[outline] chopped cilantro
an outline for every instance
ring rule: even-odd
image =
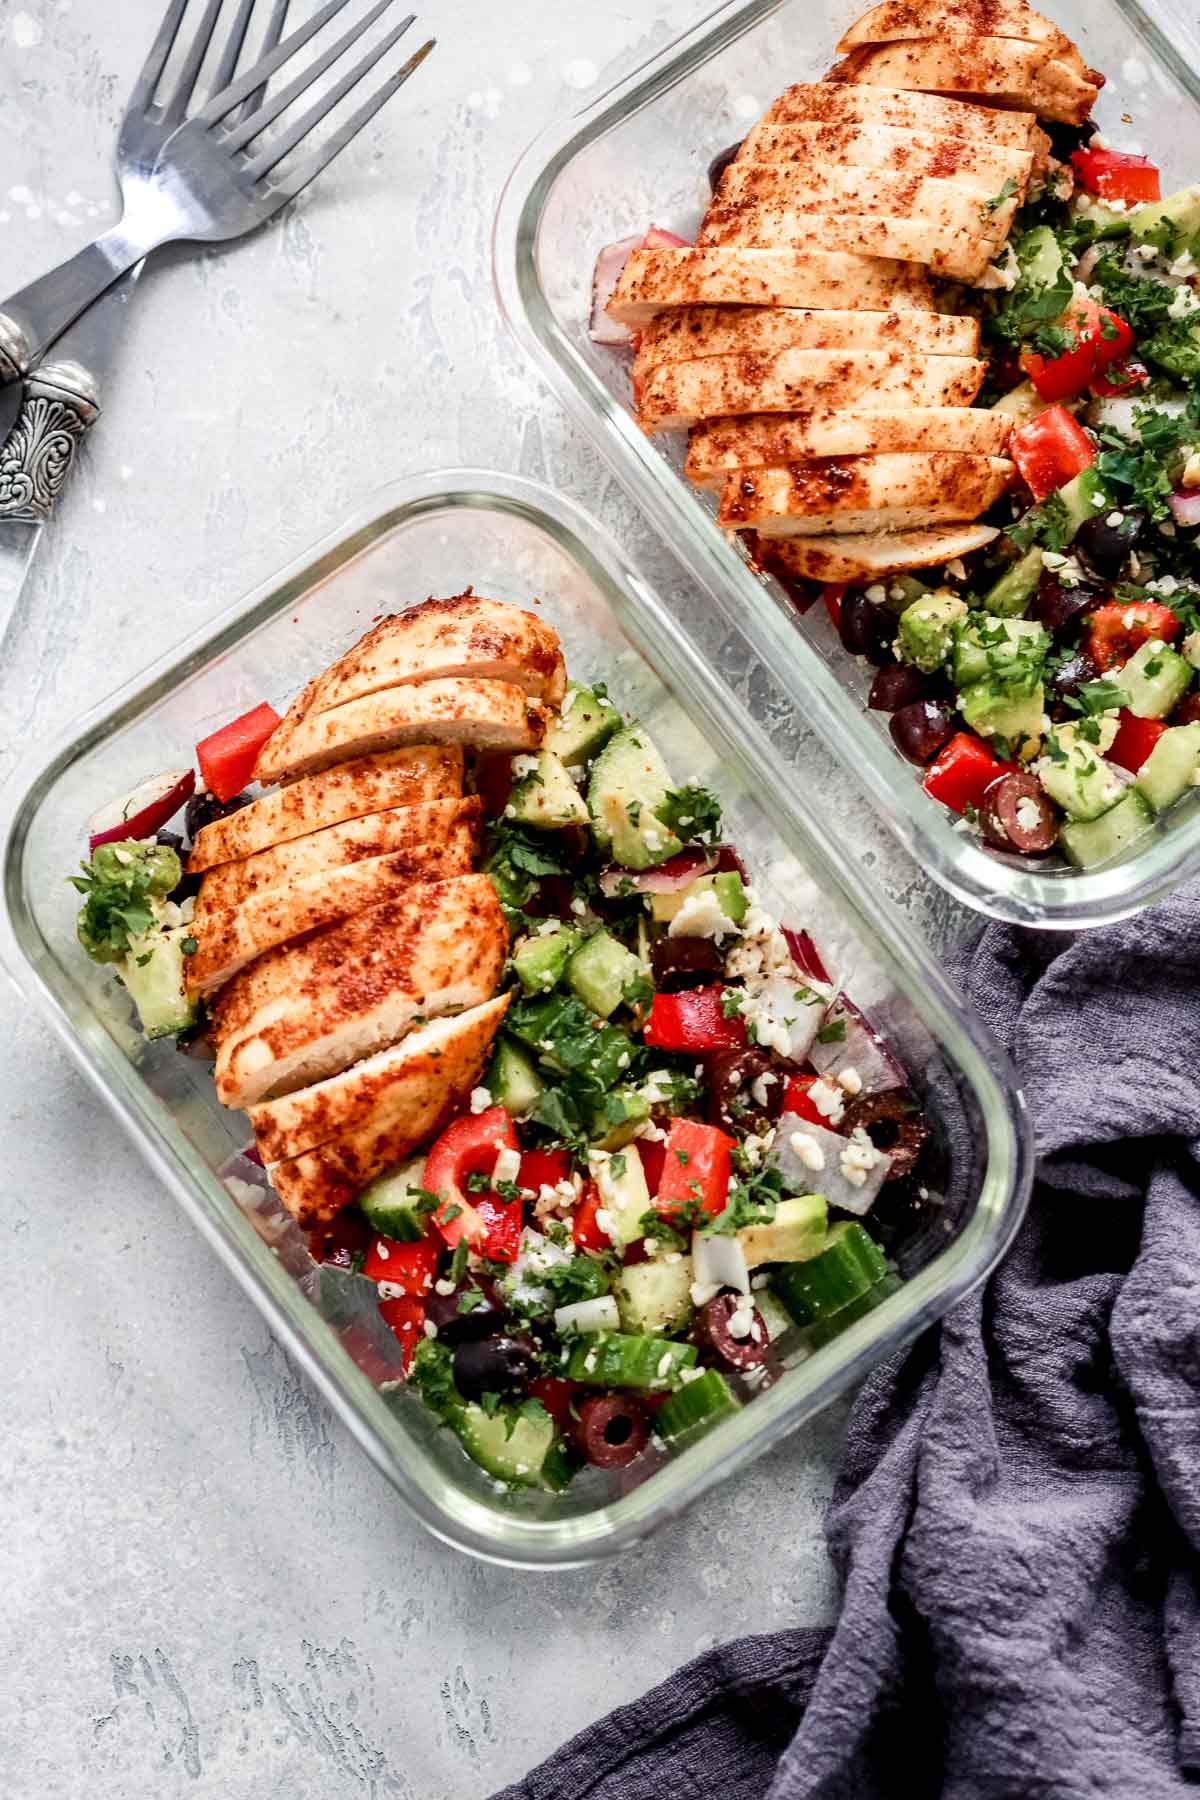
[[[823,1044],[827,1044],[846,1041],[846,1021],[843,1017],[829,1021],[817,1031],[817,1041]]]
[[[1005,179],[997,193],[983,202],[980,208],[981,216],[985,221],[1017,192],[1017,184],[1015,178],[1010,176]]]
[[[669,791],[656,810],[656,817],[676,836],[685,843],[700,840],[713,841],[719,833],[721,822],[721,805],[716,796],[703,787],[686,786],[678,790]]]

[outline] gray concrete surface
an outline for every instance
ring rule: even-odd
[[[623,1565],[551,1578],[496,1571],[442,1549],[417,1530],[170,1205],[69,1063],[0,983],[0,1128],[5,1299],[0,1314],[3,1450],[0,1460],[0,1784],[5,1800],[360,1800],[474,1800],[523,1771],[567,1735],[713,1642],[773,1625],[827,1619],[834,1593],[819,1530],[841,1426],[831,1415]],[[633,542],[639,530],[615,484],[534,383],[506,339],[490,293],[488,233],[501,180],[539,122],[643,34],[660,38],[705,10],[702,0],[525,0],[510,8],[431,0],[421,10],[442,41],[435,58],[338,167],[279,227],[224,253],[163,257],[143,282],[121,372],[90,453],[55,522],[0,661],[0,777],[26,749],[335,524],[361,492],[391,474],[467,461],[541,475],[583,499]],[[162,0],[0,0],[0,288],[9,291],[71,251],[110,214],[108,159],[119,109],[162,10]],[[939,942],[959,934],[965,921],[882,836],[843,782],[846,841]]]

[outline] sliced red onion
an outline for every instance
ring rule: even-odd
[[[1167,499],[1176,524],[1187,528],[1200,526],[1200,489],[1188,489],[1172,492]]]
[[[812,938],[807,932],[783,927],[783,933],[797,970],[810,981],[829,983],[831,979]]]
[[[636,870],[613,865],[601,872],[599,883],[602,892],[608,899],[633,893],[672,893],[687,887],[695,880],[719,867],[719,852],[696,848],[684,851],[653,868]]]
[[[593,342],[607,346],[628,345],[631,341],[631,329],[608,316],[606,309],[629,255],[643,244],[643,236],[636,235],[618,241],[603,248],[597,257],[593,273],[591,314],[589,322],[589,335]]]
[[[663,248],[676,248],[691,247],[691,241],[668,229],[652,225],[647,231],[639,246],[644,249]]]
[[[822,1075],[853,1069],[861,1081],[861,1092],[872,1093],[907,1086],[907,1078],[903,1070],[880,1041],[859,1009],[844,996],[840,996],[826,1018],[822,1030],[839,1023],[845,1026],[845,1035],[823,1043],[818,1036],[809,1052],[808,1062]]]
[[[785,1177],[785,1192],[822,1194],[830,1207],[861,1216],[869,1211],[889,1173],[892,1157],[868,1144],[875,1158],[860,1185],[849,1179],[843,1168],[843,1158],[853,1168],[857,1142],[793,1114],[782,1114],[766,1161]],[[823,1159],[820,1167],[812,1167],[818,1156]]]
[[[89,851],[108,842],[151,837],[185,804],[195,791],[195,772],[189,768],[169,770],[148,778],[127,794],[99,809],[88,822]]]

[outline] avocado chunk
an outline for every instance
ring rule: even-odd
[[[546,993],[553,989],[562,978],[568,963],[580,940],[580,934],[572,928],[563,927],[548,933],[530,936],[519,947],[513,957],[513,967],[526,994]]]
[[[1173,192],[1161,200],[1145,203],[1129,215],[1129,228],[1134,238],[1141,242],[1152,242],[1169,251],[1177,244],[1200,235],[1200,182]]]
[[[645,1235],[640,1219],[652,1206],[641,1158],[635,1149],[610,1154],[594,1152],[589,1156],[589,1170],[598,1187],[603,1210],[609,1215],[608,1234],[615,1245],[623,1246],[636,1241]]]
[[[625,989],[642,971],[637,957],[606,930],[601,929],[587,938],[571,957],[566,967],[566,978],[569,986],[588,1007],[601,1018],[608,1018],[621,1002]]]
[[[1104,758],[1099,746],[1079,737],[1072,726],[1059,726],[1048,735],[1045,753],[1034,766],[1034,772],[1047,795],[1059,805],[1071,820],[1090,820],[1098,817],[1115,804],[1123,792],[1123,784],[1115,769]]]
[[[666,893],[650,894],[650,915],[656,923],[668,923],[675,918],[689,899],[698,898],[707,892],[711,892],[720,911],[729,922],[729,932],[744,920],[749,905],[741,875],[735,871],[722,871],[699,877],[685,888]]]
[[[1034,545],[993,584],[982,597],[980,604],[986,613],[1002,617],[1017,618],[1025,613],[1037,589],[1043,564],[1042,546]]]
[[[187,995],[185,984],[186,943],[194,945],[188,925],[169,928],[157,927],[134,939],[128,953],[120,964],[121,977],[136,1007],[146,1038],[155,1039],[177,1035],[194,1024],[197,1016],[195,1004]]]
[[[605,697],[598,695],[593,688],[574,682],[568,682],[561,709],[548,726],[542,747],[570,767],[584,765],[598,753],[620,726],[620,714]]]
[[[671,778],[664,762],[643,726],[635,723],[617,732],[596,758],[588,785],[588,802],[593,834],[599,849],[610,854],[619,865],[638,870],[655,866],[678,854],[683,844],[656,815],[671,789]]]
[[[1013,682],[1021,686],[1040,676],[1051,641],[1049,634],[1034,620],[995,617],[990,614],[972,615],[955,629],[952,672],[956,683],[963,688],[989,678],[1001,687]]]
[[[668,1263],[660,1259],[627,1266],[620,1273],[613,1287],[623,1332],[653,1334],[672,1332],[687,1323],[692,1310],[690,1290],[693,1277],[693,1266],[690,1256],[682,1255],[677,1262]]]
[[[1095,820],[1068,823],[1060,830],[1059,845],[1070,862],[1078,868],[1090,868],[1113,859],[1152,828],[1154,815],[1146,799],[1136,788],[1129,788],[1117,803]]]
[[[506,1108],[513,1117],[522,1117],[529,1112],[544,1089],[545,1084],[538,1073],[533,1059],[513,1040],[502,1035],[497,1045],[485,1081],[493,1103]]]
[[[810,1194],[783,1199],[778,1203],[773,1220],[743,1227],[737,1234],[748,1268],[767,1263],[802,1261],[818,1255],[824,1247],[826,1238],[827,1206],[823,1195]]]
[[[586,805],[560,758],[551,751],[543,749],[531,755],[513,757],[513,768],[516,778],[505,808],[505,816],[530,826],[551,829],[589,822]]]
[[[1125,697],[1125,705],[1140,718],[1162,718],[1168,715],[1190,686],[1194,672],[1185,658],[1157,639],[1151,639],[1141,645],[1115,678]]]
[[[991,680],[976,682],[962,691],[958,697],[960,710],[966,723],[981,736],[1002,738],[1015,745],[1026,739],[1040,739],[1044,716],[1044,693],[1040,681],[1023,694],[1012,685],[1003,685]]]
[[[640,1089],[630,1086],[621,1086],[607,1092],[602,1101],[592,1112],[588,1121],[588,1136],[601,1150],[619,1150],[631,1141],[641,1124],[650,1117],[650,1103]]]
[[[930,593],[913,602],[900,616],[898,642],[900,655],[903,660],[926,672],[936,671],[947,659],[952,648],[955,623],[967,616],[968,608],[966,600],[944,590]]]
[[[1200,771],[1200,720],[1192,723],[1168,728],[1162,735],[1137,773],[1134,785],[1156,812],[1161,812],[1180,798],[1193,786]]]
[[[1098,513],[1106,513],[1116,505],[1115,497],[1107,490],[1094,464],[1090,464],[1055,492],[1057,500],[1065,510],[1071,527],[1072,539],[1087,520]]]

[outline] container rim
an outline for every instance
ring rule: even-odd
[[[1045,930],[1070,931],[1117,921],[1163,898],[1200,869],[1200,811],[1167,833],[1156,831],[1144,849],[1116,866],[1094,872],[1066,871],[1050,876],[1000,861],[956,830],[943,809],[906,776],[897,756],[873,728],[866,712],[797,630],[791,605],[757,578],[598,376],[558,325],[538,273],[538,234],[552,188],[576,153],[674,86],[794,0],[727,0],[649,57],[635,51],[615,61],[598,96],[559,115],[540,131],[515,165],[502,191],[493,227],[493,278],[502,312],[517,343],[563,405],[584,428],[628,496],[658,529],[663,545],[771,670],[786,668],[804,687],[805,712],[901,844],[948,893],[985,916]],[[1112,0],[1116,8],[1184,90],[1200,105],[1200,76],[1137,0]]]
[[[607,530],[582,508],[525,477],[456,468],[398,479],[367,495],[344,523],[68,727],[23,759],[0,790],[0,839],[4,876],[0,924],[0,961],[138,1146],[159,1178],[410,1510],[437,1539],[484,1559],[517,1568],[570,1568],[621,1552],[706,1492],[734,1461],[748,1460],[819,1410],[879,1361],[881,1341],[893,1353],[944,1314],[995,1267],[1018,1229],[1032,1184],[1033,1150],[1029,1119],[1006,1054],[981,1024],[966,1013],[933,960],[862,870],[843,872],[823,823],[789,787],[787,766],[754,722],[743,718],[731,747],[726,722],[739,708],[722,678],[705,664]],[[173,692],[196,672],[405,521],[451,507],[513,514],[541,529],[601,587],[623,629],[671,688],[681,692],[743,778],[775,797],[774,820],[803,846],[805,863],[844,900],[856,934],[886,950],[890,966],[978,1105],[988,1137],[984,1176],[975,1211],[960,1236],[877,1310],[822,1348],[823,1378],[799,1395],[787,1378],[623,1498],[565,1522],[499,1516],[445,1479],[413,1447],[377,1391],[359,1370],[130,1062],[92,1016],[79,1029],[64,1003],[72,984],[24,903],[23,850],[42,797],[68,764]]]

